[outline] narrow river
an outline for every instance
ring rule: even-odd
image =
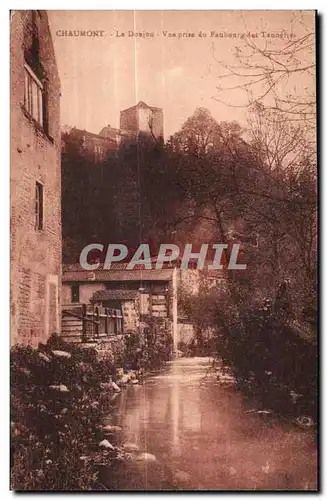
[[[106,423],[122,427],[117,436],[117,444],[122,445],[130,452],[130,460],[113,472],[104,467],[101,471],[101,480],[108,488],[116,490],[287,490],[315,490],[317,486],[316,477],[316,446],[313,432],[303,430],[270,414],[257,414],[250,403],[246,403],[228,380],[224,383],[217,381],[217,377],[206,375],[211,363],[208,358],[185,358],[171,362],[162,373],[148,378],[143,385],[130,386],[115,398],[116,409],[114,414]]]

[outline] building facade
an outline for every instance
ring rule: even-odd
[[[120,112],[120,128],[123,130],[127,130],[131,132],[138,132],[151,135],[156,139],[163,138],[163,110],[160,108],[148,106],[145,102],[141,101],[139,103]]]
[[[166,325],[167,331],[171,333],[173,339],[177,346],[177,293],[176,268],[166,268],[159,270],[144,270],[142,265],[136,267],[132,270],[126,269],[127,263],[114,263],[110,270],[97,270],[90,272],[85,270],[78,264],[64,265],[62,281],[62,302],[64,307],[76,304],[91,304],[120,310],[123,316],[124,332],[137,332],[142,328],[142,324],[152,318]]]
[[[137,105],[131,107],[120,112],[120,129],[105,125],[97,135],[93,133],[73,127],[62,127],[62,137],[66,137],[78,144],[80,152],[96,163],[100,163],[116,155],[121,146],[125,147],[136,143],[142,137],[158,140],[163,138],[163,109],[149,106],[141,100]],[[65,142],[63,139],[63,148]]]
[[[88,158],[95,163],[100,163],[115,155],[120,143],[118,134],[116,137],[109,137],[99,134],[99,135],[83,130],[75,128],[72,128],[69,133],[70,138],[78,143],[80,152]]]
[[[45,341],[50,334],[60,330],[60,312],[59,307],[61,264],[61,166],[60,151],[61,147],[60,128],[60,83],[46,11],[13,11],[11,22],[11,217],[11,344],[20,343],[36,346],[40,341]]]
[[[202,292],[207,293],[214,288],[218,291],[223,289],[226,278],[224,270],[214,270],[208,271],[193,269],[181,269],[168,263],[161,269],[144,269],[143,265],[136,265],[134,269],[128,270],[127,263],[112,263],[110,270],[100,269],[92,271],[87,271],[78,264],[68,264],[63,266],[62,287],[62,301],[63,307],[77,306],[83,304],[90,304],[120,310],[123,318],[123,332],[138,332],[150,318],[154,318],[165,323],[167,329],[172,335],[174,352],[177,352],[179,342],[187,344],[195,337],[195,328],[179,302],[184,297],[197,297]]]

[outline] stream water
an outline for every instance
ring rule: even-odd
[[[130,459],[116,470],[102,468],[101,480],[106,487],[112,490],[303,490],[315,490],[317,486],[316,474],[317,460],[315,437],[313,431],[303,430],[270,414],[256,413],[250,403],[246,403],[227,378],[224,382],[218,381],[216,376],[206,375],[210,366],[209,358],[184,358],[169,363],[165,370],[159,374],[147,378],[144,384],[130,386],[115,398],[116,410],[105,423],[120,426],[121,430],[117,435],[117,444],[125,444],[125,449],[130,451]],[[151,455],[142,455],[143,451]]]

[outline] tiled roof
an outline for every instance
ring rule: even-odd
[[[78,281],[98,281],[103,282],[110,281],[169,281],[172,279],[173,269],[164,269],[160,270],[152,269],[150,270],[140,269],[144,266],[139,266],[132,270],[128,270],[125,268],[121,269],[114,267],[109,270],[103,270],[103,269],[92,271],[87,271],[78,266],[78,268],[71,266],[64,266],[62,280],[63,282]]]
[[[84,269],[78,262],[73,264],[63,264],[63,272],[72,272],[70,271],[79,272],[89,272]],[[127,270],[128,262],[112,262],[109,271],[123,270]],[[143,264],[136,264],[131,271],[142,271],[146,270]],[[163,269],[168,269],[172,270],[175,267],[173,263],[163,263]],[[154,267],[157,259],[157,257],[151,257],[151,266]],[[99,263],[99,269],[95,272],[103,271],[103,263]]]
[[[96,302],[110,300],[134,300],[137,296],[139,292],[136,290],[100,290],[96,292],[95,292],[91,298],[90,301],[92,302]]]

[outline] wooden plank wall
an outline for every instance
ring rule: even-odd
[[[62,331],[61,335],[66,341],[73,342],[93,342],[123,333],[123,319],[121,311],[97,306],[82,304],[69,304],[62,306]]]

